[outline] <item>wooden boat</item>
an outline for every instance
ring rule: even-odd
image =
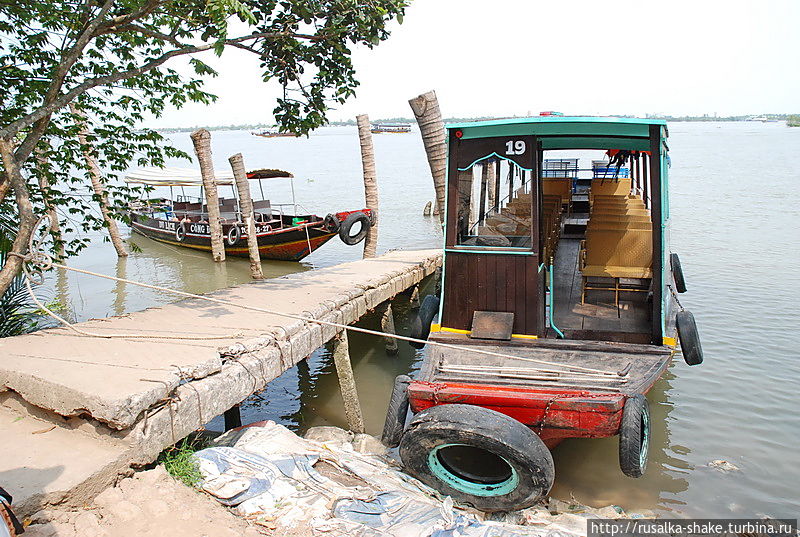
[[[132,230],[156,241],[198,250],[211,251],[211,239],[207,208],[202,193],[202,182],[199,171],[174,168],[142,168],[128,172],[126,183],[142,184],[152,187],[169,187],[170,197],[142,200],[130,206],[129,215]],[[262,259],[299,261],[337,235],[348,245],[355,245],[363,240],[372,222],[370,210],[342,211],[324,216],[298,212],[298,204],[294,198],[291,203],[276,204],[263,199],[253,201],[259,251]],[[231,172],[215,171],[217,187],[229,186],[234,192],[234,198],[219,198],[223,237],[226,255],[248,258],[247,227],[242,219],[238,201],[235,196],[234,182]],[[292,174],[278,170],[259,170],[247,173],[249,179],[261,181],[267,179],[284,178],[293,179]],[[174,198],[174,190],[179,187],[183,193],[186,187],[195,187],[201,192],[198,198],[183,194]]]
[[[442,296],[429,296],[423,301],[411,335],[429,343],[422,368],[413,380],[402,375],[396,380],[384,430],[384,442],[399,447],[406,470],[442,493],[486,511],[517,509],[530,505],[548,493],[555,477],[551,450],[563,439],[620,436],[620,467],[627,476],[640,477],[645,471],[650,440],[650,416],[645,395],[669,366],[679,340],[687,364],[702,363],[702,352],[693,315],[680,307],[676,294],[686,290],[679,258],[669,250],[669,222],[667,125],[661,120],[620,118],[548,116],[450,125]],[[617,165],[627,164],[630,174],[592,174],[581,191],[577,161],[560,159],[568,164],[560,178],[548,152],[567,149],[608,151]],[[414,415],[404,428],[408,406]]]
[[[278,137],[298,137],[298,135],[290,132],[282,132],[277,129],[277,127],[273,127],[259,131],[251,132],[252,135],[256,136],[269,138]]]
[[[411,132],[411,125],[407,123],[376,123],[371,125],[371,131],[373,134],[388,133],[406,133]]]

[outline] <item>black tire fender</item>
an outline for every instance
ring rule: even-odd
[[[670,264],[675,284],[676,291],[679,293],[685,293],[687,289],[679,257],[677,253],[670,253]]]
[[[331,233],[338,233],[341,224],[339,220],[334,214],[329,214],[324,217],[323,223],[326,229]]]
[[[186,227],[184,222],[180,222],[176,227],[175,233],[175,237],[178,242],[182,242],[185,240],[186,234]]]
[[[691,366],[702,364],[704,357],[696,322],[692,313],[687,310],[679,311],[676,317],[676,325],[682,353],[686,363]]]
[[[241,238],[241,231],[238,225],[235,224],[230,227],[226,236],[227,245],[234,246],[238,243]]]
[[[419,309],[416,315],[412,315],[411,320],[410,337],[421,340],[427,340],[429,336],[432,321],[439,311],[440,300],[438,296],[432,295],[425,296]],[[409,342],[412,347],[419,349],[424,347],[425,343]]]
[[[411,380],[408,375],[399,375],[395,378],[393,390],[390,398],[381,439],[382,443],[388,447],[393,448],[398,446],[402,436],[409,407],[409,403],[407,389]]]
[[[339,238],[347,245],[352,246],[357,244],[364,240],[371,226],[371,222],[368,216],[364,213],[359,211],[349,214],[342,223],[339,229]],[[349,235],[352,228],[357,222],[361,222],[361,227],[358,233],[354,235]]]
[[[412,419],[400,442],[400,456],[406,471],[424,483],[462,503],[469,504],[480,510],[488,512],[513,510],[528,507],[547,495],[553,483],[555,473],[552,455],[541,439],[530,429],[514,419],[496,411],[472,405],[448,404],[432,407],[417,414]]]
[[[651,432],[649,406],[646,398],[641,394],[637,394],[626,399],[621,422],[619,437],[619,461],[622,472],[629,477],[636,478],[643,476],[647,466]]]

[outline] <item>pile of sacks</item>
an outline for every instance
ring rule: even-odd
[[[367,435],[352,435],[343,430],[331,427],[313,428],[303,440],[283,426],[270,421],[229,432],[217,439],[210,447],[195,454],[203,476],[201,488],[240,515],[264,527],[277,530],[282,534],[312,535],[321,534],[367,537],[403,536],[414,537],[509,537],[514,536],[551,537],[557,533],[564,537],[585,535],[587,517],[617,518],[623,515],[618,508],[593,509],[589,508],[573,509],[562,502],[568,512],[553,513],[553,507],[535,507],[504,515],[501,520],[487,520],[481,512],[461,506],[399,470],[394,462],[384,456],[385,448],[375,439]]]

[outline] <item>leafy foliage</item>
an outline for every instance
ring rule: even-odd
[[[21,274],[13,279],[10,287],[0,297],[0,338],[23,334],[33,331],[36,327],[37,312],[32,304]],[[11,241],[9,237],[13,235],[13,221],[5,215],[0,214],[0,264],[4,264],[11,248]]]
[[[272,112],[281,130],[304,134],[326,123],[328,107],[345,101],[358,87],[351,59],[352,48],[359,45],[371,48],[388,37],[387,22],[402,18],[407,0],[31,0],[16,2],[0,1],[0,142],[13,147],[0,164],[0,211],[16,212],[6,186],[23,181],[33,209],[17,200],[20,227],[27,239],[33,214],[43,214],[48,203],[57,208],[64,237],[79,237],[65,244],[67,256],[76,253],[88,243],[84,232],[102,229],[104,223],[96,207],[98,200],[90,186],[85,155],[88,151],[97,159],[116,218],[124,219],[123,207],[141,192],[122,183],[120,174],[133,165],[162,165],[167,157],[190,157],[166,144],[161,134],[142,125],[148,117],[159,117],[168,106],[180,107],[190,102],[211,103],[216,97],[203,90],[203,80],[217,73],[197,55],[205,50],[220,55],[226,47],[236,47],[258,56],[263,80],[281,84],[283,91]],[[91,132],[84,146],[76,140],[80,118],[69,111],[71,102],[85,115]],[[183,57],[192,73],[188,76],[175,69],[174,59]],[[9,282],[7,270],[0,271],[0,291]]]

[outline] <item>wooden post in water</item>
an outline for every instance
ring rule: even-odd
[[[410,298],[410,307],[414,309],[419,309],[420,307],[419,285],[413,285],[412,292]]]
[[[423,216],[431,216],[432,210],[432,203],[433,202],[429,201],[425,204],[423,211]]]
[[[235,181],[239,197],[241,215],[246,228],[248,249],[250,261],[251,277],[254,279],[263,279],[264,277],[262,270],[257,238],[257,234],[252,200],[248,181],[243,160],[241,153],[237,153],[229,158]]]
[[[332,339],[333,350],[333,355],[339,381],[342,397],[344,402],[345,414],[348,426],[353,433],[364,433],[365,429],[349,354],[349,345],[346,330],[343,330]]]
[[[371,125],[367,114],[357,115],[357,121],[362,160],[362,164],[366,206],[371,211],[373,224],[368,230],[365,241],[363,258],[372,258],[376,256],[378,236],[378,212],[379,202],[373,144],[371,130]]]
[[[396,332],[391,301],[387,301],[380,306],[381,318],[381,330],[385,333],[394,335]],[[399,351],[397,339],[392,337],[385,337],[385,348],[388,355],[392,356],[396,355]]]
[[[488,184],[487,188],[488,202],[488,209],[492,209],[495,205],[496,201],[495,188],[496,181],[495,174],[495,163],[494,159],[490,159],[484,162],[484,175],[487,176]]]
[[[440,221],[444,224],[445,184],[447,151],[445,130],[435,92],[430,91],[415,98],[409,100],[409,104],[417,120],[431,171],[436,195],[436,210],[433,214],[438,214]]]
[[[128,255],[126,248],[120,234],[116,221],[112,218],[108,203],[108,197],[103,184],[101,172],[98,164],[91,147],[88,142],[88,130],[85,113],[78,109],[74,103],[70,103],[69,107],[72,114],[77,115],[78,138],[86,163],[92,187],[97,197],[104,223],[107,228],[112,243],[119,257],[124,257]]]
[[[199,129],[192,133],[191,137],[200,167],[206,200],[209,227],[211,238],[212,256],[215,262],[225,262],[225,253],[220,215],[219,201],[213,167],[211,147],[211,133],[205,129]]]
[[[63,262],[66,258],[65,251],[65,244],[60,229],[60,224],[57,212],[50,196],[50,186],[47,175],[49,167],[49,162],[45,152],[42,146],[37,146],[34,151],[38,170],[37,178],[41,193],[45,206],[47,215],[50,221],[50,232],[55,244],[55,252],[58,260]],[[50,148],[49,142],[45,141],[46,147]]]

